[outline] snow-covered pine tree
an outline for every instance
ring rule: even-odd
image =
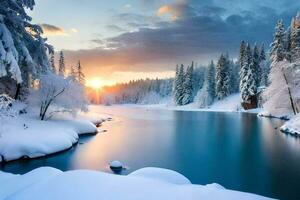
[[[229,62],[229,66],[230,82],[230,92],[233,93],[237,93],[239,90],[239,74],[240,68],[238,63],[233,61],[234,60],[230,60]]]
[[[182,105],[184,105],[188,104],[192,102],[194,97],[193,96],[193,77],[194,63],[192,62],[191,66],[188,66],[184,77],[183,88],[183,92]]]
[[[177,80],[176,87],[176,98],[175,96],[176,101],[176,105],[182,105],[182,103],[184,92],[184,85],[183,87],[184,79],[184,65],[182,64],[179,68],[178,76],[176,82]]]
[[[85,76],[83,72],[82,73],[82,68],[80,60],[79,59],[77,66],[77,79],[80,84],[84,85],[85,83]]]
[[[272,63],[276,63],[284,60],[285,56],[285,32],[284,25],[282,20],[279,20],[277,23],[275,28],[275,32],[273,42],[271,45],[271,49],[270,56]]]
[[[210,106],[213,102],[215,98],[216,95],[215,90],[215,66],[213,61],[211,61],[207,68],[205,75],[205,80],[203,86],[198,92],[195,98],[195,102],[197,103],[200,108],[204,108]]]
[[[255,67],[254,68],[253,56],[251,48],[249,44],[247,44],[246,47],[244,58],[245,62],[243,67],[241,69],[240,78],[241,76],[240,84],[240,88],[242,100],[242,104],[245,109],[253,108],[257,106],[257,99],[256,97],[257,91]]]
[[[262,44],[260,54],[260,64],[262,72],[261,73],[261,79],[260,86],[268,86],[268,79],[269,69],[269,65],[267,64],[265,51],[264,48],[264,44]]]
[[[252,65],[253,69],[252,69],[254,74],[253,75],[255,79],[256,88],[258,88],[260,86],[262,70],[261,71],[260,60],[260,52],[258,46],[255,44],[253,51],[253,56]]]
[[[9,79],[2,80],[6,83],[11,81],[13,84],[17,83],[17,91],[15,97],[18,97],[18,91],[20,91],[21,83],[23,87],[29,87],[29,77],[37,78],[40,74],[45,72],[50,69],[49,63],[46,51],[53,52],[53,48],[45,43],[45,39],[41,37],[42,31],[41,27],[31,23],[32,18],[26,14],[26,9],[30,9],[32,10],[35,4],[33,0],[22,1],[20,0],[1,0],[0,7],[0,77],[9,77]],[[1,80],[0,84],[3,84]]]
[[[178,93],[177,92],[178,83],[179,67],[180,66],[176,65],[175,77],[174,78],[172,89],[172,95],[174,103],[177,104]]]
[[[291,60],[294,62],[300,60],[300,12],[298,12],[297,16],[292,20],[291,31]]]
[[[215,84],[215,65],[213,61],[212,60],[208,67],[206,75],[206,79],[205,79],[207,83],[207,91],[212,100],[216,97]]]
[[[63,51],[60,51],[59,64],[59,75],[64,76],[65,76],[65,61]]]
[[[50,63],[51,69],[53,73],[57,73],[56,72],[55,60],[54,53],[51,53],[50,58]]]
[[[294,62],[290,64],[289,62],[283,59],[281,60],[277,58],[281,56],[281,44],[279,44],[281,41],[282,33],[284,29],[282,24],[276,25],[276,30],[274,40],[272,44],[271,59],[272,62],[269,76],[269,80],[270,84],[264,93],[265,101],[264,108],[272,114],[281,116],[285,115],[294,114],[298,113],[294,94],[298,94],[299,93],[294,91],[299,91],[299,85],[293,84],[299,80],[297,74],[299,70],[299,58],[298,56],[300,52],[298,48],[300,47],[300,36],[297,32],[297,26],[300,26],[296,24],[300,22],[300,14],[298,13],[296,17],[292,20],[291,31],[292,32],[291,39],[291,61]],[[278,52],[280,52],[280,56],[278,56]]]
[[[241,93],[242,94],[244,90],[246,83],[246,78],[249,65],[248,67],[247,63],[246,46],[247,46],[245,42],[246,41],[242,41],[240,47],[239,57],[240,73],[239,72],[240,77],[239,80],[240,78],[239,90]]]
[[[248,70],[248,72],[246,78],[246,85],[247,85],[246,89],[247,89],[245,94],[244,99],[243,97],[244,102],[250,103],[252,104],[253,103],[257,104],[257,87],[258,89],[257,82],[257,64],[254,57],[251,53],[252,53],[251,50],[249,52],[250,47],[250,45],[248,49],[247,47],[247,53],[248,61],[250,64]],[[258,106],[253,104],[254,107]]]
[[[219,59],[218,62],[216,69],[216,96],[218,100],[222,100],[228,96],[229,96],[230,92],[230,83],[229,66],[229,62],[226,56],[222,54]]]
[[[291,58],[292,60],[291,44],[291,33],[292,35],[291,31],[292,23],[291,26],[287,28],[287,29],[285,33],[285,37],[284,41],[285,47],[284,46],[285,50],[285,59],[290,62],[292,61]]]

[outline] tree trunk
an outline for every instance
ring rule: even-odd
[[[16,100],[19,99],[21,87],[21,84],[19,83],[17,83],[17,86],[15,95],[14,99]]]
[[[289,96],[290,102],[294,115],[298,114],[297,113],[295,108],[294,103],[291,92],[290,87],[289,87],[287,79],[285,74],[282,68],[282,71],[285,81],[287,85]]]

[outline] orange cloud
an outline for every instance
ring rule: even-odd
[[[170,15],[172,20],[176,20],[179,17],[180,13],[175,9],[171,6],[169,5],[163,5],[165,6],[161,6],[157,11],[157,15],[160,16],[167,14],[169,14]]]
[[[40,24],[41,28],[42,26],[43,31],[43,35],[46,36],[68,36],[68,32],[67,34],[66,31],[63,29],[59,27],[53,25],[47,24]]]

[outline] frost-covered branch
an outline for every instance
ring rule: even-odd
[[[38,89],[34,89],[29,97],[29,103],[40,107],[40,113],[39,115],[41,120],[49,119],[56,113],[61,112],[65,112],[67,111],[76,114],[77,110],[87,111],[87,101],[85,95],[84,87],[76,82],[71,77],[65,78],[62,76],[54,74],[49,72],[48,74],[42,75],[39,81],[39,85]]]

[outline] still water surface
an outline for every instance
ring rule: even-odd
[[[216,182],[229,189],[245,191],[282,199],[300,199],[300,139],[282,133],[277,129],[283,121],[273,119],[259,118],[255,114],[239,113],[199,112],[190,112],[148,109],[132,107],[113,106],[111,107],[92,107],[93,111],[111,115],[114,120],[104,123],[101,128],[108,131],[94,136],[86,136],[81,138],[77,146],[68,151],[44,158],[22,161],[11,162],[0,166],[0,170],[16,173],[24,173],[41,166],[51,166],[62,170],[85,169],[101,170],[109,172],[108,163],[113,160],[120,160],[128,167],[122,174],[127,174],[137,169],[149,166],[166,168],[178,171],[197,184],[204,184]]]

